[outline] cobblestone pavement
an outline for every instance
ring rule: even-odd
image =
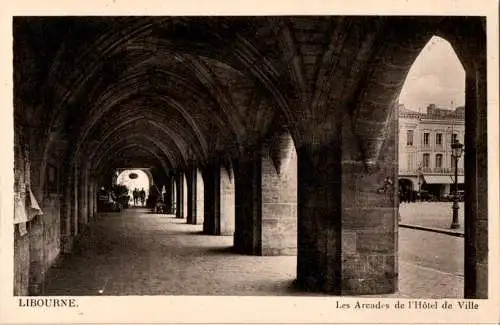
[[[254,295],[320,295],[297,291],[293,285],[296,272],[296,256],[267,257],[238,255],[231,251],[232,237],[201,235],[202,225],[186,225],[184,220],[165,215],[146,214],[145,210],[133,209],[120,214],[103,214],[93,223],[72,254],[49,272],[45,286],[44,295]],[[422,241],[431,242],[440,235],[411,229],[405,229],[400,232],[401,258],[399,264],[399,293],[380,297],[400,297],[423,298],[458,297],[462,296],[463,277],[448,272],[455,272],[455,267],[442,272],[431,267],[444,267],[443,247],[457,245],[455,241],[447,241],[451,236],[439,238],[433,247],[440,247],[439,258],[416,258],[416,252]],[[433,266],[432,261],[438,261]]]
[[[452,202],[417,202],[409,203],[405,202],[400,204],[399,210],[401,217],[401,223],[405,223],[427,227],[445,229],[449,229],[452,222]],[[458,230],[463,233],[464,229],[464,203],[459,201],[459,221],[461,226]]]

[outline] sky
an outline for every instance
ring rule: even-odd
[[[423,112],[427,106],[432,103],[436,104],[439,108],[450,108],[453,100],[453,107],[464,105],[465,101],[465,71],[449,42],[441,38],[434,36],[423,49],[415,61],[409,72],[399,98],[400,103],[405,104],[406,108],[418,111],[419,107]]]

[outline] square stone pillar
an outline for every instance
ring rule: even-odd
[[[330,143],[303,145],[298,151],[298,207],[299,223],[297,276],[299,285],[308,290],[325,292],[342,295],[378,294],[391,293],[397,291],[397,217],[398,213],[396,192],[397,180],[397,126],[395,114],[381,146],[377,145],[377,139],[360,139],[353,136],[347,122],[343,123],[342,137],[332,137]],[[371,159],[359,159],[360,144],[373,151],[366,155]]]
[[[262,225],[261,184],[261,164],[260,151],[249,150],[246,154],[242,154],[236,166],[235,175],[235,196],[236,200],[235,205],[236,213],[235,215],[236,219],[234,241],[234,247],[237,252],[242,254],[257,255],[261,255],[262,251],[261,230]]]
[[[239,253],[257,255],[295,255],[297,246],[297,163],[296,154],[293,142],[289,135],[276,137],[255,150],[248,151],[246,155],[242,155],[238,164],[236,180],[236,219],[235,248]]]
[[[205,234],[216,235],[220,230],[220,226],[216,220],[220,218],[220,168],[216,167],[212,165],[207,165],[209,166],[204,167],[202,173],[203,173],[204,189],[204,216],[203,231]]]
[[[195,168],[190,170],[190,171],[186,173],[187,189],[187,224],[197,224],[197,175],[197,169]]]
[[[488,298],[488,190],[488,168],[487,163],[488,159],[487,140],[487,77],[485,63],[474,71],[467,72],[466,79],[465,124],[465,143],[464,147],[465,173],[465,184],[466,188],[465,196],[464,255],[465,260],[464,275],[464,298]]]
[[[71,225],[71,232],[72,236],[76,236],[79,232],[79,194],[78,196],[79,189],[79,185],[78,170],[76,167],[73,173],[72,192],[72,202]]]
[[[182,205],[183,211],[182,212],[183,218],[187,218],[188,212],[188,187],[186,175],[184,172],[181,180],[183,184],[182,189],[183,192],[182,197],[183,203],[182,201]]]
[[[171,179],[171,183],[172,189],[171,193],[172,209],[172,214],[176,215],[177,213],[177,181],[175,176],[172,176]]]
[[[215,221],[218,225],[218,235],[229,236],[233,236],[235,229],[235,187],[234,174],[232,169],[229,165],[228,167],[220,167],[219,175],[220,199],[220,213],[218,217]]]
[[[70,253],[72,248],[72,238],[73,238],[71,229],[72,213],[72,191],[71,182],[68,182],[68,186],[65,187],[65,190],[63,200],[61,200],[61,251],[64,253]]]
[[[87,181],[84,168],[78,168],[76,172],[76,176],[78,180],[78,194],[77,199],[78,203],[77,207],[78,219],[78,233],[82,232],[85,228],[85,227],[88,222],[88,203],[87,196],[88,198],[87,185]]]
[[[261,255],[297,255],[297,156],[293,141],[288,132],[275,137],[272,143],[265,146],[262,151],[261,176],[261,203],[262,207],[261,211],[262,228],[261,226],[262,250]]]
[[[179,172],[176,176],[176,218],[184,218],[184,176],[182,172]]]
[[[231,169],[216,165],[212,165],[205,168],[203,172],[204,190],[204,232],[208,234],[217,235],[226,235],[231,236],[234,234],[235,222],[235,203],[234,176]]]
[[[88,199],[88,220],[92,220],[94,217],[94,212],[93,214],[95,201],[94,194],[94,186],[92,180],[89,180],[88,183],[88,191],[87,195]]]
[[[197,184],[196,189],[197,187],[196,196],[196,224],[201,225],[205,224],[204,223],[204,184],[203,177],[201,172],[198,168],[196,171],[197,176],[196,179]]]
[[[87,186],[86,181],[84,176],[82,176],[79,185],[79,195],[78,199],[79,217],[79,227],[81,230],[85,228],[85,226],[88,222],[88,213],[87,190]]]
[[[326,287],[333,293],[339,294],[340,290],[335,288],[340,288],[342,251],[341,240],[342,226],[341,211],[341,195],[342,197],[340,158],[339,148],[334,147],[312,148],[304,146],[298,149],[298,225],[297,280],[299,285],[305,289],[313,291],[325,291]]]
[[[173,205],[173,198],[174,200],[173,193],[174,192],[173,179],[170,177],[168,177],[164,186],[165,186],[166,193],[165,193],[163,198],[166,209],[166,213],[169,214],[174,214]]]
[[[99,191],[98,185],[96,184],[94,184],[94,190],[93,199],[94,197],[93,214],[95,218],[97,215],[97,210],[98,212],[97,205],[98,205],[97,202],[98,202],[97,198],[97,194]]]

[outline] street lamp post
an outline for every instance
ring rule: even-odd
[[[422,181],[422,167],[421,163],[418,164],[417,173],[417,183],[418,185],[417,192],[415,200],[418,201],[419,201],[420,191],[421,193]]]
[[[451,154],[454,159],[455,171],[454,170],[455,177],[453,203],[452,207],[453,215],[452,223],[450,227],[451,229],[455,229],[460,228],[460,224],[458,218],[459,205],[458,202],[458,161],[462,154],[463,148],[463,144],[459,143],[457,139],[456,141],[450,145],[452,150]]]

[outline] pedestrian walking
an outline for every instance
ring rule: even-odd
[[[146,194],[144,190],[144,189],[143,187],[139,193],[140,198],[143,208],[145,204]]]

